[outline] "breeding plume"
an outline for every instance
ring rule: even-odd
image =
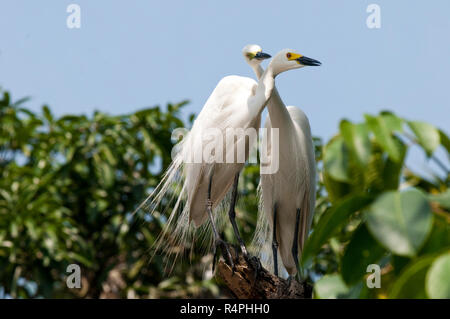
[[[263,165],[273,165],[272,161],[278,160],[278,170],[271,174],[261,174],[260,187],[260,201],[263,212],[260,213],[254,239],[254,246],[262,248],[261,257],[266,260],[271,247],[266,243],[272,242],[272,250],[274,273],[278,276],[278,251],[279,251],[283,264],[290,276],[296,275],[299,263],[298,256],[302,250],[310,228],[314,212],[316,177],[314,149],[309,122],[305,114],[298,108],[294,106],[285,106],[276,88],[274,88],[270,99],[267,104],[268,112],[265,125],[268,134],[263,136],[263,143],[268,149],[268,159],[265,163],[261,163],[261,171],[263,171]],[[300,67],[307,66],[319,66],[320,62],[293,52],[287,50],[283,52],[288,60],[296,61]],[[279,143],[278,147],[279,155],[275,157],[272,151],[272,129],[278,129]],[[261,65],[254,65],[253,69],[258,79],[264,74]]]
[[[245,134],[239,135],[232,139],[227,138],[227,130],[238,131],[253,128],[257,131],[259,127],[261,113],[272,93],[274,86],[275,76],[282,72],[301,67],[298,61],[287,58],[285,50],[275,56],[257,83],[251,78],[236,76],[227,76],[220,81],[212,93],[195,121],[191,130],[184,138],[179,146],[172,163],[160,184],[146,201],[150,202],[149,208],[153,213],[157,212],[161,202],[166,196],[178,197],[167,222],[167,226],[163,235],[158,241],[157,249],[164,243],[164,247],[169,247],[174,245],[181,246],[193,239],[196,227],[210,226],[212,230],[214,247],[220,245],[225,258],[232,265],[231,256],[225,243],[219,236],[222,224],[220,218],[219,205],[233,184],[233,195],[229,210],[229,217],[244,255],[247,254],[244,244],[239,235],[234,219],[235,196],[239,174],[248,156],[248,151],[252,144],[256,142],[256,137],[247,139]],[[270,55],[262,53],[260,47],[254,46],[244,53],[247,58],[257,64]],[[241,161],[227,161],[226,159],[237,159],[231,154],[239,154],[239,148],[241,144],[245,145],[245,158]],[[175,191],[178,185],[183,185]]]

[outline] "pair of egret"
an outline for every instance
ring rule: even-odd
[[[275,77],[283,72],[307,66],[319,66],[320,62],[297,53],[293,50],[285,49],[276,54],[264,72],[260,64],[264,60],[271,57],[257,45],[246,45],[243,50],[244,57],[257,76],[258,82],[248,77],[234,76],[227,76],[220,81],[210,96],[194,123],[192,128],[180,144],[171,165],[157,188],[147,200],[151,199],[150,210],[156,212],[164,197],[172,191],[174,197],[178,196],[167,223],[167,228],[158,241],[157,248],[164,246],[168,251],[170,244],[181,245],[193,238],[198,227],[202,227],[206,231],[210,224],[213,235],[211,242],[215,250],[220,246],[223,255],[229,264],[233,265],[233,260],[227,245],[219,236],[223,223],[220,219],[221,204],[232,187],[228,216],[244,256],[250,261],[246,247],[239,233],[235,218],[235,209],[238,181],[244,163],[226,163],[203,160],[199,162],[191,162],[193,155],[203,151],[206,142],[202,133],[213,127],[224,135],[227,129],[243,129],[252,128],[258,131],[260,127],[261,114],[267,104],[268,114],[265,126],[269,133],[274,128],[279,129],[279,170],[271,174],[262,174],[260,183],[263,211],[258,216],[258,224],[254,242],[263,242],[272,241],[272,246],[274,273],[278,276],[278,266],[277,257],[279,252],[284,266],[290,276],[296,275],[298,267],[298,255],[302,249],[310,227],[314,211],[315,193],[315,168],[314,151],[308,119],[298,107],[285,106],[275,87]],[[240,141],[234,141],[229,145],[214,145],[225,152],[235,151]],[[266,136],[263,142],[269,149],[269,162],[274,159],[270,154],[272,140]],[[244,141],[247,145],[245,157],[248,158],[248,150],[255,141]],[[216,143],[222,143],[223,139],[218,139]],[[264,250],[261,245],[259,254]],[[167,233],[171,239],[167,239]]]

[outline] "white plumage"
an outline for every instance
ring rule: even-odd
[[[253,242],[253,246],[259,247],[259,253],[266,266],[271,268],[273,261],[274,272],[278,275],[278,266],[276,260],[279,251],[284,266],[291,277],[297,273],[298,263],[297,259],[302,250],[310,229],[315,206],[316,173],[314,148],[308,118],[300,109],[294,106],[285,106],[276,88],[275,87],[268,103],[268,114],[265,124],[268,134],[263,136],[263,145],[266,144],[269,150],[268,155],[269,163],[276,159],[272,151],[271,130],[276,127],[279,131],[278,160],[278,171],[271,174],[261,174],[260,187],[260,206],[262,211],[259,216],[257,228]],[[318,61],[303,57],[304,65],[321,65]],[[259,66],[254,66],[253,68],[258,78],[263,75],[263,69]],[[273,222],[275,210],[277,215],[276,220],[276,226]],[[277,238],[273,237],[274,226]],[[297,212],[300,212],[297,226]],[[272,249],[273,258],[269,258]]]
[[[218,235],[223,224],[220,220],[221,215],[218,208],[220,204],[232,185],[236,189],[238,175],[248,157],[248,150],[255,141],[250,139],[247,143],[245,158],[244,162],[236,163],[219,163],[207,152],[208,156],[201,156],[201,161],[192,163],[192,159],[198,158],[199,153],[204,154],[204,150],[210,148],[217,150],[224,154],[222,158],[227,158],[228,152],[233,149],[236,155],[239,140],[230,142],[225,138],[213,140],[205,139],[204,132],[209,129],[215,130],[219,136],[225,136],[226,129],[240,129],[253,128],[257,131],[260,124],[260,115],[272,93],[274,86],[275,76],[282,72],[303,66],[296,60],[289,57],[288,51],[295,55],[293,51],[283,50],[273,59],[266,70],[261,76],[257,83],[253,79],[236,76],[229,76],[222,79],[212,93],[195,121],[191,130],[180,144],[171,164],[162,181],[147,199],[138,209],[149,203],[148,208],[152,214],[158,213],[163,199],[165,207],[170,204],[164,198],[175,201],[164,231],[157,241],[156,248],[161,248],[166,252],[171,252],[173,246],[184,247],[188,244],[192,244],[196,231],[192,224],[206,231],[212,226],[215,238],[207,237],[203,239],[208,249],[213,242],[224,244]],[[271,56],[263,54],[258,46],[247,46],[243,53],[255,65],[259,65],[260,60]],[[235,210],[232,202],[229,216],[234,228],[236,236],[240,239],[232,214]],[[247,252],[240,241],[244,254]],[[220,144],[225,140],[228,144]],[[209,187],[211,191],[208,201]],[[181,252],[177,249],[176,254]]]
[[[275,116],[267,118],[265,128],[270,129],[274,127],[279,127],[280,143],[279,147],[280,155],[279,171],[274,174],[261,174],[261,190],[264,213],[272,229],[274,209],[276,204],[277,216],[276,232],[279,252],[284,266],[290,275],[295,275],[297,271],[295,256],[292,250],[294,246],[294,238],[298,237],[298,251],[300,255],[309,232],[315,207],[315,188],[316,182],[314,150],[308,120],[303,112],[295,106],[290,106],[285,109],[291,120],[280,125]],[[295,233],[297,209],[300,209],[300,220],[297,236]],[[266,142],[270,145],[270,139]]]
[[[218,83],[195,122],[189,135],[189,142],[196,146],[192,149],[185,148],[185,156],[191,156],[193,150],[205,149],[205,144],[209,142],[203,140],[202,145],[198,145],[203,138],[202,134],[209,129],[218,129],[222,134],[222,141],[218,140],[216,149],[224,147],[219,142],[226,142],[226,128],[253,128],[256,132],[259,128],[262,107],[253,107],[245,102],[254,95],[257,85],[253,79],[237,76],[227,76]],[[200,163],[186,164],[185,169],[188,198],[191,220],[198,226],[204,223],[208,216],[205,209],[207,202],[207,193],[211,169],[213,169],[213,179],[211,193],[211,200],[213,204],[213,210],[221,202],[232,185],[235,175],[240,172],[243,167],[244,163],[216,163],[209,164],[204,162]],[[225,162],[228,148],[234,148],[237,155],[236,144],[226,145],[223,149],[223,162]],[[254,139],[247,148],[255,143]],[[248,152],[246,152],[246,160],[248,157]]]

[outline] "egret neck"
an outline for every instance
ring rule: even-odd
[[[264,71],[261,77],[258,82],[256,89],[255,94],[249,102],[249,107],[253,117],[259,116],[266,105],[272,94],[275,84],[275,76],[272,68],[270,64],[269,64],[268,68]]]
[[[272,93],[268,102],[267,101],[267,106],[272,125],[272,127],[281,128],[286,125],[290,125],[292,120],[287,110],[283,105],[284,105],[276,87],[274,86]],[[251,65],[251,66],[255,73],[258,79],[261,79],[264,72],[263,68],[259,65]]]

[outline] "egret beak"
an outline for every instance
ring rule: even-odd
[[[255,56],[253,57],[259,60],[263,60],[266,59],[271,58],[271,55],[268,54],[263,52],[257,52]]]
[[[306,66],[320,66],[321,64],[322,63],[314,59],[303,56],[302,56],[296,59],[298,62],[298,63],[303,65]]]

